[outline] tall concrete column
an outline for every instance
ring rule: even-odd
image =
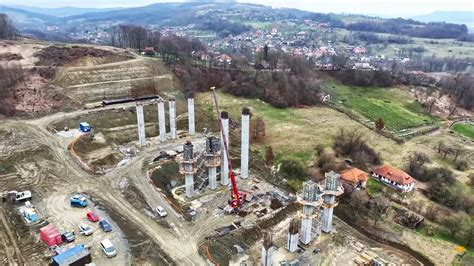
[[[180,168],[180,173],[184,175],[185,179],[185,191],[186,197],[191,198],[194,194],[194,180],[193,176],[196,172],[195,166],[195,162],[193,152],[193,147],[192,143],[189,141],[184,144],[183,149],[183,157],[181,161],[179,162],[181,163]]]
[[[221,161],[221,184],[226,187],[229,183],[229,168],[227,155],[225,150],[224,137],[227,143],[227,147],[230,151],[229,132],[229,121],[228,112],[222,110],[221,114],[222,128],[223,132],[221,132],[221,156],[222,160]]]
[[[337,206],[336,201],[336,195],[342,194],[342,191],[338,191],[340,175],[332,170],[331,172],[325,174],[326,179],[325,182],[324,197],[323,195],[324,201],[323,205],[324,209],[323,214],[322,225],[321,230],[326,233],[331,233],[332,229],[333,207]]]
[[[195,134],[195,123],[194,104],[194,98],[188,98],[188,128],[190,136]]]
[[[286,248],[291,252],[296,252],[298,248],[299,234],[299,230],[298,226],[297,221],[296,219],[292,219],[292,220],[290,223]]]
[[[159,99],[158,104],[157,102],[158,112],[158,119],[159,131],[159,135],[160,141],[164,142],[167,139],[166,134],[166,127],[165,114],[164,103],[162,99]]]
[[[206,167],[208,167],[208,174],[209,188],[213,190],[217,189],[217,180],[216,169],[220,164],[220,140],[214,137],[210,137],[206,139]]]
[[[313,207],[310,205],[304,205],[303,208],[303,215],[301,223],[301,242],[304,244],[308,244],[311,242],[312,238],[312,221]]]
[[[139,142],[140,146],[144,146],[145,144],[145,137],[146,139],[145,130],[144,115],[143,106],[141,103],[137,103],[136,108],[137,120],[138,128]]]
[[[170,128],[170,135],[171,139],[175,139],[177,138],[176,119],[176,102],[174,98],[170,98],[168,102],[169,104],[169,110]]]
[[[261,254],[261,265],[264,266],[272,266],[273,262],[274,253],[274,249],[273,245],[272,236],[270,232],[265,232],[264,237],[264,239]]]
[[[249,137],[250,115],[250,109],[246,107],[245,106],[242,110],[241,132],[241,178],[245,179],[249,177],[249,171],[248,167],[249,163]]]
[[[312,219],[314,206],[313,207],[314,202],[321,198],[319,196],[317,193],[317,184],[311,180],[303,183],[303,208],[301,224],[301,237],[300,241],[304,244],[309,244],[312,239],[312,227],[313,223]]]

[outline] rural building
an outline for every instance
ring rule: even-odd
[[[364,188],[366,187],[366,183],[369,177],[368,173],[357,168],[353,167],[345,170],[340,173],[341,180],[346,183],[356,188]]]
[[[144,54],[149,56],[153,56],[155,55],[155,51],[154,47],[145,47],[144,50]]]
[[[56,227],[52,224],[48,224],[40,229],[40,236],[43,241],[49,246],[59,245],[63,242],[62,241],[60,233]]]
[[[383,165],[385,166],[378,167],[372,170],[371,174],[375,179],[388,185],[403,192],[410,192],[414,187],[416,180],[405,172],[397,168],[387,165]]]

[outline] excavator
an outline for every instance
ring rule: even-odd
[[[227,155],[226,157],[228,162],[230,179],[231,180],[232,188],[230,192],[230,198],[228,203],[234,210],[238,210],[242,205],[246,199],[246,195],[244,192],[240,192],[238,189],[235,177],[235,175],[230,158],[229,148],[226,137],[223,137],[224,151]],[[221,118],[220,111],[217,99],[217,95],[215,91],[215,86],[210,88],[213,93],[213,99],[216,110],[218,123],[220,131],[223,132],[223,127]]]

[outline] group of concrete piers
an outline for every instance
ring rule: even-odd
[[[164,100],[160,97],[157,101],[158,120],[159,134],[159,138],[162,143],[168,139],[166,129],[165,106]],[[139,102],[136,105],[136,112],[137,116],[138,130],[139,142],[140,146],[144,146],[146,139],[145,128],[143,104]],[[170,139],[177,139],[176,118],[176,104],[175,99],[171,98],[168,101],[169,109]],[[194,98],[188,98],[188,130],[190,135],[195,135],[194,114]]]
[[[209,189],[213,190],[217,189],[217,169],[220,165],[221,186],[229,186],[229,166],[223,140],[225,137],[227,145],[230,145],[229,132],[229,116],[227,112],[224,111],[220,113],[222,125],[222,132],[220,132],[220,139],[213,136],[206,138],[205,157],[205,165],[208,169],[208,175]],[[245,179],[249,177],[248,164],[249,166],[249,138],[250,116],[250,109],[246,107],[242,109],[241,127],[241,178]],[[180,172],[185,176],[186,197],[191,198],[194,194],[194,182],[193,177],[196,171],[195,162],[193,155],[193,146],[189,141],[184,145],[183,149],[185,153],[181,162]]]
[[[215,137],[209,137],[206,141],[205,160],[205,164],[208,169],[209,188],[213,190],[217,189],[217,169],[220,165],[221,186],[229,186],[229,168],[227,155],[225,151],[223,139],[225,138],[228,146],[229,144],[229,114],[224,111],[220,113],[222,124],[222,132],[220,132],[220,139]],[[181,163],[180,171],[185,177],[186,196],[191,198],[194,194],[194,175],[197,171],[191,142],[186,142],[183,147],[184,154]],[[248,169],[249,161],[249,138],[250,116],[250,109],[246,107],[242,108],[241,161],[241,178],[249,178],[249,173]],[[168,137],[166,130],[165,105],[164,101],[161,97],[157,102],[159,137],[161,142],[167,141]],[[137,103],[136,107],[139,141],[140,146],[144,146],[146,137],[145,132],[144,112],[142,103]],[[177,138],[176,119],[176,101],[171,97],[168,101],[169,107],[170,132],[169,136],[172,140]],[[189,135],[195,135],[194,98],[187,98],[188,120],[188,131]]]
[[[313,231],[316,231],[316,238],[319,237],[320,231],[327,233],[332,232],[332,226],[333,210],[337,205],[336,197],[343,193],[343,189],[340,183],[340,175],[332,171],[325,174],[325,181],[324,186],[312,181],[303,182],[303,193],[299,200],[303,207],[300,217],[300,226],[298,218],[292,219],[289,226],[286,245],[286,249],[291,252],[297,252],[299,242],[307,246],[314,238]],[[265,266],[272,265],[274,249],[272,244],[270,232],[266,232],[262,249],[261,264]],[[323,207],[323,212],[318,214],[314,214],[314,210],[320,207]],[[313,217],[318,217],[314,229],[313,227]]]

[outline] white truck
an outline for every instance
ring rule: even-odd
[[[11,195],[15,202],[21,201],[29,199],[31,199],[31,191],[27,190],[28,191],[17,192],[19,191],[9,191],[8,194]]]

